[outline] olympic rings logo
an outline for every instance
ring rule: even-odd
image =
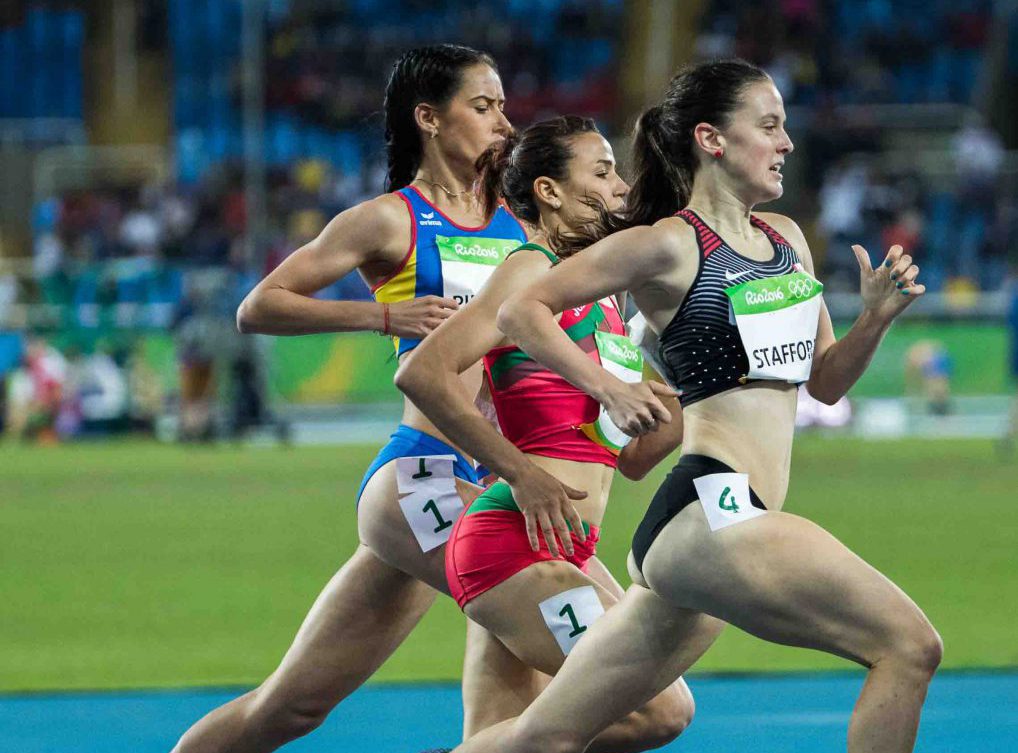
[[[791,294],[797,298],[805,298],[811,293],[814,287],[813,281],[807,278],[796,278],[788,283],[788,288]]]

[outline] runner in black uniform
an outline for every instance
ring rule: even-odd
[[[836,342],[806,241],[794,222],[777,214],[753,215],[753,206],[782,196],[781,167],[792,150],[780,95],[765,72],[742,61],[718,61],[688,69],[674,78],[664,102],[641,115],[634,144],[635,178],[623,217],[602,217],[599,242],[560,264],[500,308],[499,325],[524,351],[599,400],[617,426],[637,436],[671,418],[647,384],[625,384],[596,366],[556,326],[553,314],[616,290],[629,290],[653,332],[661,334],[656,356],[683,395],[684,455],[657,493],[635,537],[629,569],[636,583],[575,648],[547,689],[517,721],[485,730],[462,747],[462,751],[579,753],[607,725],[674,680],[707,649],[725,621],[766,640],[826,651],[858,662],[869,670],[847,732],[851,753],[904,753],[913,749],[922,703],[942,652],[941,640],[921,610],[896,586],[813,522],[781,511],[788,485],[798,383],[805,382],[815,398],[834,404],[861,375],[893,319],[925,290],[909,257],[894,245],[879,269],[872,269],[865,249],[853,247],[860,269],[863,312],[843,339]],[[879,473],[895,472],[891,456]]]

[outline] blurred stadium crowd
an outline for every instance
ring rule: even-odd
[[[215,367],[258,417],[264,410],[252,346],[238,344],[229,324],[237,303],[262,275],[319,232],[332,215],[382,190],[384,175],[380,133],[381,91],[389,64],[401,49],[434,41],[459,41],[491,52],[501,67],[511,120],[521,125],[555,111],[589,114],[619,138],[628,124],[619,115],[627,6],[622,0],[510,0],[504,3],[360,0],[338,3],[269,0],[265,31],[265,159],[267,167],[266,238],[254,262],[241,243],[249,221],[243,181],[240,0],[138,0],[135,35],[137,47],[164,52],[170,63],[172,176],[163,181],[93,182],[35,198],[31,221],[33,241],[20,263],[0,267],[0,378],[7,377],[5,430],[21,435],[42,431],[65,435],[127,427],[151,427],[170,394],[207,402]],[[704,2],[690,59],[738,55],[766,67],[786,97],[792,135],[803,154],[790,209],[812,240],[829,291],[854,291],[858,274],[847,244],[860,241],[876,255],[898,242],[919,262],[931,290],[998,291],[1018,262],[1018,179],[1005,134],[989,125],[988,106],[1018,80],[1018,14],[1001,14],[990,0],[774,0],[764,3]],[[83,118],[85,11],[68,4],[32,3],[0,27],[0,61],[14,73],[0,80],[0,118]],[[133,335],[152,330],[175,332],[178,379],[173,389],[146,371]],[[363,299],[369,292],[353,274],[321,295]],[[210,430],[204,407],[184,437],[206,437]],[[241,407],[230,425],[246,425]],[[213,355],[235,351],[224,363]]]

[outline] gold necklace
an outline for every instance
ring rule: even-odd
[[[441,190],[451,198],[457,198],[469,192],[469,187],[458,192],[451,191],[446,187],[443,184],[433,181],[418,176],[415,180],[425,183]]]

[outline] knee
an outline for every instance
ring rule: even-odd
[[[250,726],[258,729],[265,738],[281,744],[304,736],[315,730],[325,721],[333,706],[322,701],[311,698],[281,698],[263,686],[256,691],[256,697],[250,708],[249,716]]]
[[[932,676],[942,662],[944,650],[943,640],[934,627],[927,623],[917,647],[917,665],[924,672]]]
[[[897,663],[904,665],[917,674],[924,676],[932,677],[942,661],[944,647],[940,636],[930,623],[924,621],[922,625],[909,632],[899,643],[896,652]]]
[[[669,688],[648,704],[646,708],[644,733],[642,737],[650,749],[662,747],[675,739],[691,724],[695,711],[695,704],[691,693],[685,683],[680,681]]]

